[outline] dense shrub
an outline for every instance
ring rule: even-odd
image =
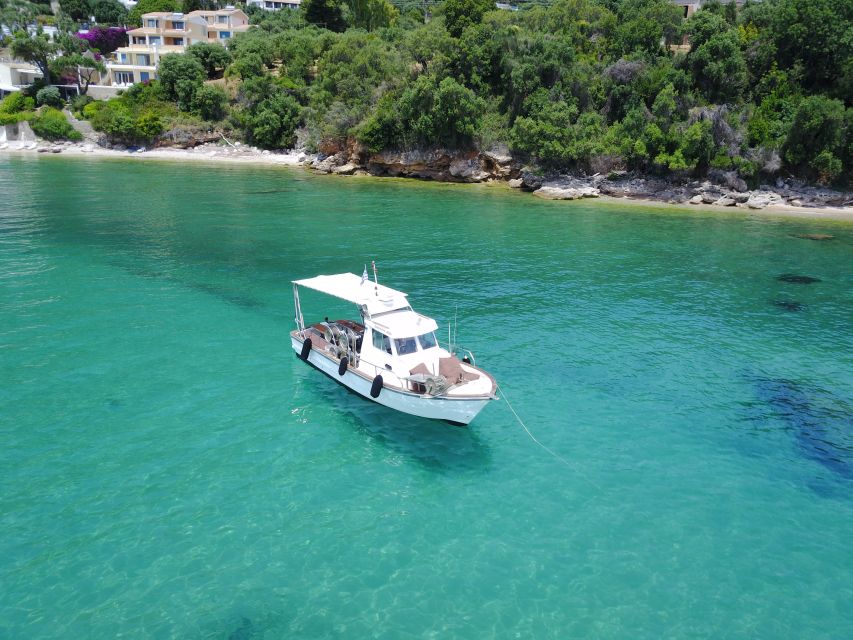
[[[206,85],[202,85],[195,93],[193,100],[193,109],[204,119],[210,121],[215,121],[220,120],[224,117],[226,112],[227,96],[223,90],[217,87]]]
[[[120,96],[106,101],[95,101],[83,106],[83,116],[91,122],[93,128],[106,134],[113,143],[131,144],[149,144],[166,129],[167,124],[180,119],[180,113],[176,106],[167,100],[159,83],[155,81],[148,84],[137,84],[132,86]]]
[[[12,92],[0,102],[0,113],[5,114],[11,114],[28,111],[32,111],[35,107],[35,100],[31,97],[27,96],[22,92]]]
[[[94,101],[92,97],[88,95],[78,95],[72,99],[70,103],[71,109],[74,113],[82,113],[84,107]]]
[[[232,60],[232,56],[222,45],[217,43],[200,42],[189,46],[185,52],[194,57],[203,67],[209,80],[221,76],[222,72]]]
[[[177,102],[181,109],[188,111],[192,108],[195,94],[202,84],[206,76],[205,69],[195,56],[188,54],[167,54],[161,58],[158,70],[160,82],[166,97]]]
[[[51,140],[60,140],[60,139],[77,141],[82,140],[81,134],[73,128],[67,120],[64,114],[60,110],[50,107],[44,107],[36,116],[31,119],[30,124],[33,130],[38,136]]]
[[[39,90],[36,95],[36,101],[39,106],[46,105],[52,107],[60,108],[65,104],[58,89],[52,86],[48,86]]]
[[[101,24],[116,25],[120,25],[127,22],[128,12],[123,5],[116,0],[92,0],[91,7],[92,14],[95,18],[97,23]]]

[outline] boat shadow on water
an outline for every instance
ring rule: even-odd
[[[369,436],[373,440],[390,451],[415,462],[424,468],[438,473],[461,473],[486,470],[491,464],[491,453],[489,448],[472,428],[405,414],[368,400],[316,372],[296,376],[304,384],[306,394],[314,397],[312,401],[329,407],[342,418],[342,422]]]
[[[848,403],[831,392],[799,381],[750,375],[756,398],[761,402],[750,419],[762,426],[782,424],[791,435],[797,452],[802,456],[819,464],[832,474],[828,477],[816,477],[808,481],[809,486],[821,495],[830,496],[837,494],[843,483],[844,493],[850,496],[849,490],[853,488],[853,414]]]

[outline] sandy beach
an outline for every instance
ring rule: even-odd
[[[238,143],[232,145],[210,143],[190,149],[168,148],[141,149],[123,151],[103,148],[89,143],[73,143],[26,142],[12,141],[0,145],[0,154],[32,156],[36,155],[137,160],[141,161],[150,160],[186,162],[240,164],[256,164],[270,166],[304,167],[310,171],[310,162],[316,157],[302,151],[273,152]],[[669,210],[674,209],[708,211],[723,215],[728,214],[785,217],[853,222],[853,207],[799,207],[786,204],[772,204],[762,209],[751,209],[743,207],[723,207],[706,204],[674,204],[643,198],[617,198],[604,195],[595,198],[583,198],[588,203],[597,200],[602,202],[623,204],[631,206]]]

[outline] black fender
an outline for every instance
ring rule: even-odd
[[[310,338],[306,338],[304,342],[299,357],[304,361],[308,361],[309,354],[312,348],[312,342]]]
[[[346,356],[342,356],[338,369],[338,375],[343,376],[347,370],[348,366],[348,359]]]
[[[371,387],[370,394],[372,398],[377,398],[380,394],[384,383],[383,379],[381,375],[377,375],[374,379]]]

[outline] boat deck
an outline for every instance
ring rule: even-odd
[[[439,358],[439,373],[446,378],[450,385],[441,395],[448,397],[494,396],[497,384],[490,374],[468,363],[460,361],[457,357],[441,349],[447,356]],[[390,386],[421,395],[427,395],[427,386],[416,380],[411,380],[406,376],[401,377],[391,371],[379,367],[360,359],[357,367],[352,370],[372,380],[377,374],[382,374],[386,386]],[[328,339],[331,336],[325,323],[316,323],[306,327],[303,334],[297,330],[291,331],[291,336],[301,341],[310,337],[312,344],[312,350],[316,350],[335,362],[340,362],[338,345]],[[346,326],[359,335],[363,334],[364,326],[350,320],[334,320],[336,324]],[[420,374],[430,374],[425,365],[420,364],[408,373],[416,378]]]

